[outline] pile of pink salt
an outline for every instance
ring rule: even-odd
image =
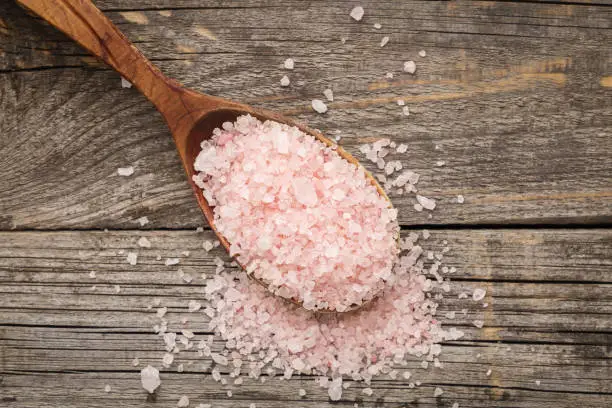
[[[394,265],[398,254],[397,241],[398,233],[397,212],[372,184],[364,169],[345,160],[334,149],[293,127],[270,121],[263,123],[250,115],[238,117],[235,123],[225,122],[221,129],[215,129],[211,140],[203,141],[194,166],[199,173],[193,177],[210,205],[214,207],[214,225],[231,244],[230,251],[252,276],[265,283],[274,294],[301,302],[306,309],[343,311],[373,299],[394,279]]]

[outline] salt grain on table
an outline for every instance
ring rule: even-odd
[[[374,26],[375,29],[381,29],[382,27],[383,26],[379,23],[375,23]]]
[[[419,56],[422,57],[426,57],[426,55],[427,55],[425,50],[420,50],[418,53]]]
[[[107,394],[108,393],[111,391],[111,386],[107,384],[107,386],[106,384],[104,390]]]
[[[434,210],[436,206],[436,203],[434,199],[432,199],[416,194],[416,198],[419,204],[425,209],[430,210]]]
[[[333,92],[332,90],[328,88],[323,91],[323,93],[327,100],[330,101],[330,102],[334,100]]]
[[[386,37],[383,37],[380,43],[380,47],[384,47],[389,41],[389,37],[388,36],[384,36]]]
[[[476,288],[473,292],[472,297],[474,301],[478,301],[483,300],[486,294],[486,289],[478,288]]]
[[[127,80],[123,77],[121,77],[121,84],[122,88],[130,88],[132,87],[132,83]]]
[[[317,99],[313,99],[311,103],[313,109],[317,112],[321,114],[325,113],[328,109],[326,104],[321,100]],[[281,152],[282,153],[283,152],[279,150],[279,152]]]
[[[284,62],[284,68],[289,70],[293,70],[294,68],[294,60],[291,58],[287,58]]]
[[[167,266],[171,266],[176,265],[180,263],[180,259],[178,258],[167,258],[165,261],[165,265]]]
[[[361,20],[364,14],[364,10],[363,7],[359,6],[356,6],[351,10],[350,15],[354,20],[359,21]]]
[[[158,388],[161,383],[159,376],[159,370],[149,365],[141,370],[141,382],[142,386],[147,392],[152,393]]]
[[[437,387],[434,390],[434,397],[438,397],[443,394],[443,390],[441,388]]]
[[[189,406],[190,402],[188,397],[186,396],[182,396],[177,403],[177,407],[180,408],[185,408]]]
[[[286,87],[290,85],[290,80],[288,76],[286,75],[282,77],[280,81],[280,84],[282,87]]]
[[[408,73],[410,74],[414,74],[416,70],[416,65],[414,61],[411,60],[409,61],[404,62],[403,70]]]
[[[142,226],[144,226],[149,223],[148,217],[144,216],[139,218],[135,221],[137,222]]]
[[[145,237],[141,237],[138,241],[137,243],[139,247],[146,248],[150,248],[151,246],[151,242]]]
[[[117,169],[117,172],[119,176],[126,176],[124,177],[131,176],[134,172],[134,168],[131,166],[127,167],[121,167]]]
[[[464,203],[464,196],[462,195],[458,195],[457,198],[457,202],[461,204]]]
[[[96,272],[94,271],[90,271],[89,273],[89,277],[92,278],[96,278]]]
[[[403,106],[402,111],[402,112],[404,116],[408,116],[410,115],[410,111],[408,106]]]

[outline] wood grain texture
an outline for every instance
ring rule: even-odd
[[[611,399],[609,351],[612,310],[610,263],[610,230],[467,230],[463,231],[437,230],[422,244],[433,249],[442,247],[444,239],[452,249],[443,259],[449,265],[463,265],[453,276],[453,290],[441,300],[439,315],[444,324],[454,325],[467,333],[464,339],[446,344],[441,359],[444,368],[423,370],[416,358],[406,367],[424,384],[414,390],[407,388],[407,381],[382,378],[373,381],[374,396],[362,395],[363,384],[355,384],[345,392],[344,404],[350,406],[356,400],[368,405],[397,407],[412,403],[426,407],[460,403],[462,407],[571,407],[579,401],[593,407],[605,407]],[[198,298],[204,283],[199,274],[214,274],[214,257],[224,255],[217,249],[206,255],[200,243],[213,237],[212,232],[176,231],[0,232],[0,371],[3,378],[0,392],[19,407],[50,406],[97,406],[113,403],[128,407],[142,406],[147,397],[139,386],[138,369],[130,364],[136,356],[142,363],[158,365],[164,347],[151,328],[156,321],[155,309],[148,308],[156,297],[168,308],[169,328],[183,328],[182,318],[198,337],[207,335],[207,317],[202,313],[187,313],[187,301]],[[328,407],[327,394],[307,376],[295,377],[288,381],[268,380],[264,385],[247,380],[242,387],[221,386],[210,379],[211,362],[184,351],[176,362],[184,364],[185,372],[176,374],[176,365],[162,372],[163,383],[157,402],[167,405],[174,404],[182,394],[194,401],[225,407],[244,406],[256,401],[258,407],[278,407],[296,404],[307,407]],[[486,287],[488,307],[457,297],[458,293],[470,293],[476,287]],[[126,264],[126,251],[138,251],[140,260],[136,266]],[[165,257],[182,257],[179,266],[168,267],[163,264]],[[189,285],[177,276],[178,267],[195,278]],[[148,237],[153,247],[140,249],[135,242],[142,236]],[[484,319],[485,327],[479,330],[471,325],[474,319]],[[433,388],[440,386],[446,393],[434,400]],[[450,310],[458,311],[455,320],[443,316]],[[300,400],[297,389],[307,389],[307,396]],[[109,383],[114,391],[106,395],[102,389]],[[224,394],[229,388],[235,395],[230,401]],[[88,276],[91,270],[97,271],[95,279]],[[189,249],[188,258],[179,254]],[[222,347],[216,339],[214,349]]]
[[[420,192],[438,199],[440,211],[432,217],[413,211],[414,197],[391,195],[400,211],[401,224],[496,224],[591,223],[610,222],[612,216],[611,161],[612,88],[610,83],[612,54],[610,48],[612,20],[610,8],[593,6],[467,2],[385,2],[363,6],[370,11],[359,24],[347,17],[348,2],[237,2],[177,3],[169,17],[159,14],[163,2],[143,11],[143,2],[99,1],[110,17],[165,73],[196,89],[282,112],[330,133],[340,129],[346,149],[363,160],[356,148],[362,143],[385,137],[410,144],[410,152],[402,157],[405,167],[421,173]],[[4,229],[132,228],[137,217],[147,215],[153,228],[192,228],[203,222],[162,119],[136,91],[120,89],[118,76],[107,71],[50,27],[38,25],[10,1],[0,5],[5,35],[0,36],[0,47],[6,55],[0,75],[0,106],[4,114],[0,126],[0,227]],[[308,103],[330,85],[336,96],[326,116],[313,113]],[[297,60],[290,89],[279,88],[282,61],[289,55]],[[418,72],[414,77],[401,72],[403,60],[416,59]],[[137,173],[129,179],[116,177],[116,168],[132,164]],[[400,97],[406,100],[413,115],[404,118],[395,102]],[[392,37],[383,49],[378,44],[384,34]],[[454,203],[458,193],[467,197],[464,205]],[[426,59],[415,55],[420,48],[428,51]],[[395,72],[394,80],[385,80],[384,72]],[[380,31],[371,27],[375,21],[384,25]],[[434,165],[440,159],[447,163],[442,168]],[[34,193],[38,200],[24,199]],[[344,46],[338,39],[349,38]]]

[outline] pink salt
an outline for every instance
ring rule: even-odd
[[[201,142],[202,150],[196,159],[194,167],[199,173],[193,178],[214,210],[214,224],[231,244],[230,251],[252,276],[266,283],[275,294],[296,300],[311,310],[324,309],[343,311],[372,299],[393,279],[393,265],[397,257],[397,213],[371,183],[362,167],[347,162],[333,149],[296,128],[270,121],[263,123],[247,114],[239,117],[235,123],[224,122],[222,129],[215,129],[211,140]],[[378,150],[390,144],[386,138],[377,145]]]

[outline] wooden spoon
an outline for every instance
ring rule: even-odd
[[[202,190],[193,182],[192,177],[195,172],[193,164],[200,150],[200,143],[212,136],[213,129],[220,127],[225,121],[234,122],[239,115],[249,114],[263,121],[270,120],[294,126],[329,146],[334,146],[334,143],[317,131],[277,113],[254,108],[250,106],[225,99],[200,93],[184,87],[176,81],[163,75],[160,70],[149,61],[90,0],[16,0],[21,4],[63,32],[116,71],[131,83],[151,101],[162,115],[171,131],[184,168],[203,214],[222,244],[229,253],[229,243],[217,230],[214,224],[213,211],[202,194]],[[337,147],[338,154],[349,162],[359,166],[359,162],[341,147]],[[384,198],[391,202],[382,188],[367,170],[366,175]],[[348,309],[353,310],[363,306],[362,304]],[[262,281],[255,280],[267,287]]]

